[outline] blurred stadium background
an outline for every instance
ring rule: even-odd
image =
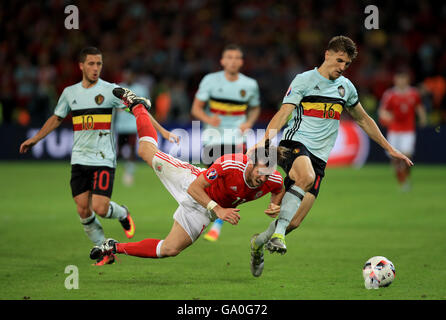
[[[266,289],[264,296],[248,295],[243,286],[250,286],[246,251],[241,254],[235,249],[239,239],[236,232],[228,230],[227,250],[202,242],[179,258],[193,276],[181,294],[173,294],[180,279],[152,284],[164,294],[158,296],[138,291],[128,296],[113,295],[114,282],[110,279],[105,295],[93,287],[103,285],[97,274],[88,276],[91,291],[74,295],[75,299],[122,298],[231,298],[228,292],[238,285],[236,299],[274,299],[313,298],[318,299],[371,298],[360,291],[351,292],[347,284],[346,293],[328,290],[317,280],[328,281],[330,271],[342,278],[344,265],[338,263],[331,269],[317,254],[319,248],[332,248],[324,253],[334,263],[337,253],[354,266],[351,273],[359,276],[353,290],[361,288],[360,267],[369,257],[363,246],[376,232],[393,243],[391,250],[377,252],[401,260],[393,262],[398,266],[421,253],[426,260],[401,272],[398,280],[402,284],[405,275],[417,273],[422,267],[435,265],[438,256],[444,256],[444,207],[446,147],[446,4],[432,1],[363,1],[353,0],[323,1],[235,1],[177,0],[143,1],[75,1],[49,0],[45,1],[12,1],[0,7],[0,158],[1,203],[5,204],[1,234],[2,240],[14,239],[16,246],[3,251],[1,298],[21,298],[24,294],[45,299],[71,298],[61,284],[63,279],[40,275],[25,275],[29,268],[58,275],[69,262],[81,261],[87,266],[86,255],[90,245],[79,225],[69,190],[69,163],[72,134],[71,118],[67,117],[61,127],[25,155],[18,153],[20,143],[35,133],[52,113],[63,88],[82,80],[77,63],[78,52],[85,46],[96,46],[103,52],[104,64],[101,78],[110,82],[121,83],[125,69],[137,72],[138,81],[149,89],[153,104],[152,113],[167,128],[191,128],[190,108],[198,83],[205,74],[220,69],[219,61],[222,48],[230,42],[242,45],[245,61],[242,72],[259,81],[262,113],[256,128],[264,128],[277,109],[290,82],[297,73],[313,68],[322,62],[325,46],[332,36],[343,34],[352,38],[359,46],[359,55],[345,74],[356,86],[361,102],[369,114],[377,121],[377,109],[383,92],[392,85],[393,72],[400,66],[410,66],[413,85],[419,88],[428,113],[429,126],[417,129],[417,144],[414,160],[421,170],[414,169],[414,196],[400,196],[396,190],[396,182],[385,154],[377,145],[354,130],[345,111],[342,119],[343,127],[331,164],[347,166],[331,173],[322,192],[324,196],[301,234],[316,241],[332,241],[318,246],[311,242],[304,252],[308,263],[317,263],[317,271],[309,272],[306,290],[300,295],[290,292],[273,294]],[[444,299],[444,281],[434,280],[442,268],[433,268],[426,279],[409,282],[392,293],[374,295],[373,299],[420,299],[431,285],[435,299]],[[175,206],[151,173],[138,171],[146,180],[137,181],[131,194],[121,184],[119,162],[113,198],[127,199],[137,212],[147,207],[135,191],[153,180],[162,211],[173,212]],[[201,282],[202,272],[194,269],[196,259],[200,259],[203,247],[218,261],[223,255],[226,265],[209,265],[224,273],[231,264],[238,267],[238,260],[229,260],[232,253],[243,262],[244,273],[236,276],[238,283],[227,283],[210,275]],[[66,30],[64,7],[72,3],[79,8],[79,30]],[[364,9],[369,3],[379,8],[379,30],[366,30]],[[278,279],[286,286],[292,267],[288,266],[277,274],[268,274],[265,286],[280,291]],[[53,258],[53,245],[64,246],[59,237],[67,237],[67,242],[80,241],[81,245],[64,257]],[[137,277],[145,275],[136,269],[148,262],[127,259],[110,277],[128,277],[126,266],[134,266]],[[266,227],[268,219],[262,218],[260,222],[252,222],[242,241],[247,243],[251,234]],[[167,271],[156,275],[166,279],[176,272],[174,260],[159,262]],[[36,220],[38,215],[47,215],[59,225],[47,234],[35,230],[47,230],[47,222]],[[164,235],[172,221],[168,213],[164,221],[159,218],[155,234]],[[209,294],[206,285],[213,281],[228,286],[228,291],[220,291],[215,295]],[[23,280],[49,282],[46,293],[40,288],[31,286]],[[29,250],[30,239],[46,250],[43,255]],[[381,222],[390,219],[387,211],[396,212],[397,221],[391,221],[383,232]],[[355,196],[357,189],[374,191],[363,198]],[[348,166],[365,164],[362,175]],[[346,157],[349,142],[354,145],[354,152]],[[293,252],[288,258],[299,262],[298,252]],[[21,271],[20,276],[10,276],[14,267]],[[144,239],[144,223],[136,240]],[[320,285],[319,294],[311,294],[313,286]],[[308,265],[299,261],[302,275]],[[360,218],[356,211],[359,206],[365,206]],[[379,248],[388,248],[387,243],[374,243]],[[377,202],[387,210],[374,210]],[[329,210],[338,210],[336,216],[328,216]],[[358,261],[349,259],[357,250]],[[135,215],[143,224],[147,217]],[[334,202],[343,204],[342,208],[331,206]],[[281,258],[272,257],[278,267]],[[430,250],[439,255],[427,257]],[[318,229],[328,237],[318,236]],[[329,247],[334,242],[342,246]],[[419,251],[409,253],[409,247]],[[130,283],[140,283],[132,277]],[[66,211],[64,219],[59,211]]]

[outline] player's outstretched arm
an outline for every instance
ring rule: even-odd
[[[211,185],[204,179],[203,175],[199,175],[190,185],[188,189],[188,194],[193,198],[201,205],[209,210],[212,210],[217,216],[217,217],[234,225],[238,224],[240,217],[239,213],[240,209],[232,208],[222,208],[217,204],[209,197],[205,191],[205,189]]]
[[[20,153],[25,153],[31,148],[55,129],[60,126],[63,120],[63,118],[61,118],[55,115],[52,115],[45,123],[42,127],[37,134],[23,142],[20,146],[20,150],[19,148]]]
[[[168,140],[173,143],[179,144],[179,137],[171,132],[165,129],[162,125],[157,122],[153,116],[149,113],[149,116],[154,127],[162,136],[163,138]]]
[[[287,103],[282,105],[278,112],[273,116],[268,125],[264,136],[259,142],[248,150],[248,152],[252,151],[258,147],[264,146],[267,139],[273,139],[286,123],[290,115],[296,107],[292,104]]]
[[[358,124],[366,133],[369,137],[380,145],[383,149],[387,151],[392,158],[399,160],[403,160],[409,167],[413,166],[413,162],[406,156],[399,151],[394,148],[386,139],[381,132],[375,121],[369,116],[363,108],[359,102],[356,106],[347,109],[354,119]]]

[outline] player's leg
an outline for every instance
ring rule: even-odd
[[[151,121],[148,111],[150,109],[151,105],[149,100],[145,98],[136,96],[131,90],[124,88],[113,88],[113,93],[117,98],[122,99],[125,104],[129,106],[131,113],[135,116],[136,122],[137,132],[139,139],[139,144],[138,155],[152,167],[152,160],[158,149],[158,135]]]
[[[406,166],[404,161],[399,160],[395,159],[391,159],[391,164],[392,166],[398,183],[401,188],[404,184],[406,179],[405,166]],[[397,149],[404,153],[402,150],[404,148],[403,141],[404,141],[402,133],[389,131],[387,137],[388,140],[391,145]]]
[[[111,239],[107,239],[100,247],[94,247],[90,254],[90,258],[95,259],[101,256],[115,253],[128,255],[145,258],[158,258],[173,257],[177,255],[193,243],[200,235],[209,222],[209,218],[193,209],[180,206],[174,214],[174,223],[168,235],[164,240],[148,238],[138,242],[130,243],[119,243],[115,240]]]
[[[166,257],[175,256],[192,244],[193,242],[191,238],[181,225],[175,220],[171,230],[168,235],[163,242],[160,249],[160,253],[162,257]]]
[[[292,231],[300,226],[300,225],[311,209],[316,199],[316,196],[310,192],[307,192],[304,197],[298,210],[290,222],[289,226],[287,227],[286,234],[290,233]]]
[[[141,104],[134,107],[132,111],[135,116],[139,140],[138,154],[147,164],[153,168],[152,163],[153,158],[158,151],[158,136],[156,131],[152,123],[148,112],[146,108]]]
[[[159,258],[172,257],[177,255],[187,247],[192,244],[192,240],[186,232],[177,221],[174,220],[174,223],[168,235],[164,240],[158,239],[145,239],[139,242],[131,243],[116,243],[116,253],[146,258]]]
[[[298,210],[307,191],[310,190],[314,183],[315,179],[315,173],[309,156],[305,155],[301,155],[295,159],[288,175],[294,183],[286,192],[282,200],[281,209],[277,220],[277,224],[274,233],[271,238],[271,239],[267,244],[267,250],[274,251],[284,254],[286,252],[285,237],[286,230],[290,222]]]
[[[85,232],[90,240],[96,245],[100,245],[105,239],[104,232],[100,222],[97,218],[95,213],[91,210],[90,197],[91,196],[90,191],[86,191],[78,195],[73,198],[75,202],[78,214],[79,214],[81,223]]]
[[[408,132],[401,135],[401,146],[399,150],[405,155],[411,159],[414,152],[415,146],[415,132]],[[401,190],[404,192],[410,191],[411,187],[411,183],[410,178],[411,167],[407,166],[405,162],[401,161],[400,165],[401,177],[402,177]]]
[[[76,205],[77,212],[79,215],[82,226],[89,239],[96,245],[100,244],[105,238],[103,229],[91,207],[91,173],[86,166],[78,165],[72,165],[70,183],[73,199]]]
[[[259,234],[254,234],[251,239],[250,243],[251,249],[251,259],[250,264],[252,276],[258,277],[262,274],[264,266],[264,246],[270,239],[275,232],[278,220],[273,220],[270,224],[266,230]],[[286,235],[293,230],[299,226],[302,221],[311,209],[313,205],[315,200],[315,196],[307,191],[297,211],[286,230]]]
[[[110,219],[117,219],[123,227],[125,234],[128,238],[132,238],[135,233],[135,225],[127,207],[123,205],[120,205],[111,200],[112,190],[113,192],[114,175],[115,169],[107,167],[97,167],[93,170],[92,193],[92,198],[91,202],[92,208],[95,213],[103,218]]]
[[[103,256],[114,254],[123,254],[143,258],[149,258],[156,259],[160,258],[173,257],[177,255],[182,251],[193,243],[190,237],[177,221],[175,221],[168,235],[164,240],[148,238],[138,242],[120,243],[113,239],[107,239],[101,246],[93,248],[90,254],[90,259],[97,259]]]
[[[289,225],[286,230],[286,235],[298,227],[311,209],[313,205],[316,198],[315,195],[310,192],[307,192],[304,197],[299,208],[294,216],[291,220]],[[259,234],[254,237],[254,242],[251,247],[255,250],[262,248],[264,244],[266,244],[273,234],[276,228],[277,222],[279,220],[273,220],[270,224],[266,230]]]

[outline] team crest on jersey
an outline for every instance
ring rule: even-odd
[[[263,191],[260,191],[255,194],[255,199],[256,199],[262,196],[263,195]]]
[[[300,152],[300,148],[295,148],[293,151],[293,153],[298,154]]]
[[[98,95],[94,98],[96,103],[99,105],[101,105],[102,104],[104,100],[104,96],[100,94]]]
[[[163,165],[161,164],[157,164],[156,167],[156,171],[161,172],[163,167]]]
[[[209,180],[213,180],[217,178],[218,176],[218,174],[216,170],[214,169],[209,170],[206,174],[206,176]]]
[[[229,188],[235,192],[237,192],[237,186],[232,186]]]
[[[341,97],[344,97],[345,93],[345,90],[343,86],[342,85],[338,87],[338,91]]]
[[[246,90],[242,89],[241,91],[240,89],[240,93],[241,97],[245,97],[246,95]]]
[[[291,94],[291,90],[292,90],[291,86],[290,86],[287,91],[285,96],[289,96]]]

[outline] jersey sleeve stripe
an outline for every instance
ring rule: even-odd
[[[232,166],[228,167],[223,168],[223,170],[234,169],[236,169],[243,172],[245,171],[242,169],[243,168]]]
[[[224,165],[229,163],[234,164],[245,166],[246,166],[246,163],[240,162],[241,161],[230,160],[226,160],[224,161],[220,164]]]
[[[273,179],[270,178],[267,180],[281,184],[283,183],[283,180]]]

